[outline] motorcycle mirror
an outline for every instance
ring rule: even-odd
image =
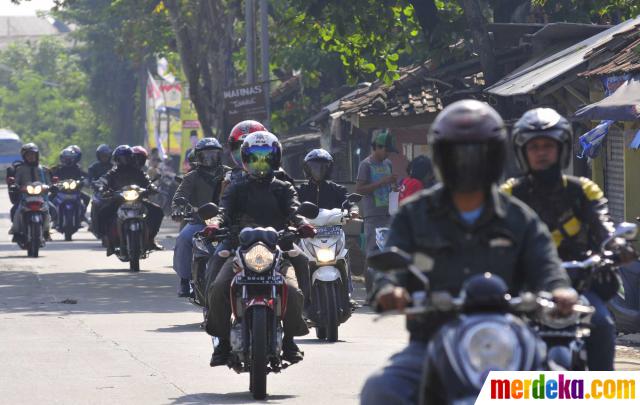
[[[412,256],[406,252],[394,246],[386,249],[378,253],[372,254],[367,260],[368,265],[373,268],[380,271],[389,271],[403,269],[407,268],[412,262]]]
[[[315,204],[308,202],[303,202],[300,206],[297,211],[297,214],[302,216],[306,218],[313,219],[317,217],[319,213],[319,209]]]
[[[188,202],[185,197],[178,197],[174,199],[174,203],[177,205],[187,205],[188,203]]]
[[[213,203],[208,203],[199,207],[197,211],[198,215],[204,220],[206,220],[210,219],[214,217],[219,214],[219,209],[217,205]]]
[[[15,177],[11,176],[10,175],[7,179],[7,183],[8,185],[12,185],[15,184]]]
[[[638,225],[628,222],[623,222],[618,224],[613,235],[616,237],[622,237],[627,240],[633,239],[637,236],[638,230]]]
[[[363,197],[361,194],[354,193],[347,195],[347,201],[350,203],[357,203],[361,201]]]

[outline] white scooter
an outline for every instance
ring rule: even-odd
[[[349,298],[349,288],[348,251],[343,226],[346,221],[353,220],[349,218],[349,208],[363,197],[357,194],[350,194],[341,208],[329,209],[321,209],[317,217],[308,221],[315,226],[318,232],[315,238],[303,239],[297,247],[305,254],[309,261],[309,269],[311,276],[311,304],[306,314],[316,327],[317,338],[334,342],[338,340],[338,328],[340,324],[346,322],[352,314]]]

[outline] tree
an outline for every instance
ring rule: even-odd
[[[109,131],[106,125],[96,115],[89,104],[85,90],[88,78],[81,68],[79,58],[69,53],[64,43],[51,39],[45,39],[33,44],[23,44],[17,43],[0,52],[0,64],[3,68],[0,72],[0,127],[7,127],[19,134],[25,142],[35,142],[40,148],[43,161],[50,164],[57,162],[58,152],[70,144],[77,144],[85,151],[95,150],[97,145],[108,140]]]
[[[231,0],[165,0],[158,3],[156,13],[162,13],[166,9],[174,31],[183,71],[189,84],[189,96],[195,107],[202,127],[207,136],[221,136],[224,126],[223,89],[234,82],[233,50],[234,30],[239,2]]]

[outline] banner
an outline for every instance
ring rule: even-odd
[[[182,125],[181,158],[180,162],[183,173],[186,172],[187,168],[185,161],[187,151],[193,148],[198,140],[203,138],[203,132],[200,123],[198,119],[196,110],[188,96],[189,93],[187,85],[185,85],[182,94],[181,112],[180,114]]]
[[[158,147],[161,156],[165,157],[168,155],[180,155],[182,148],[182,121],[180,116],[182,100],[182,84],[177,82],[171,84],[163,80],[156,82],[150,74],[147,89],[147,106],[146,110],[147,114],[147,145],[150,149]]]

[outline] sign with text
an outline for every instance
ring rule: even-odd
[[[226,132],[229,132],[232,127],[237,123],[243,120],[251,119],[259,121],[263,121],[267,119],[266,106],[266,102],[264,92],[264,87],[260,84],[232,88],[224,90],[223,94],[225,105],[225,122]]]

